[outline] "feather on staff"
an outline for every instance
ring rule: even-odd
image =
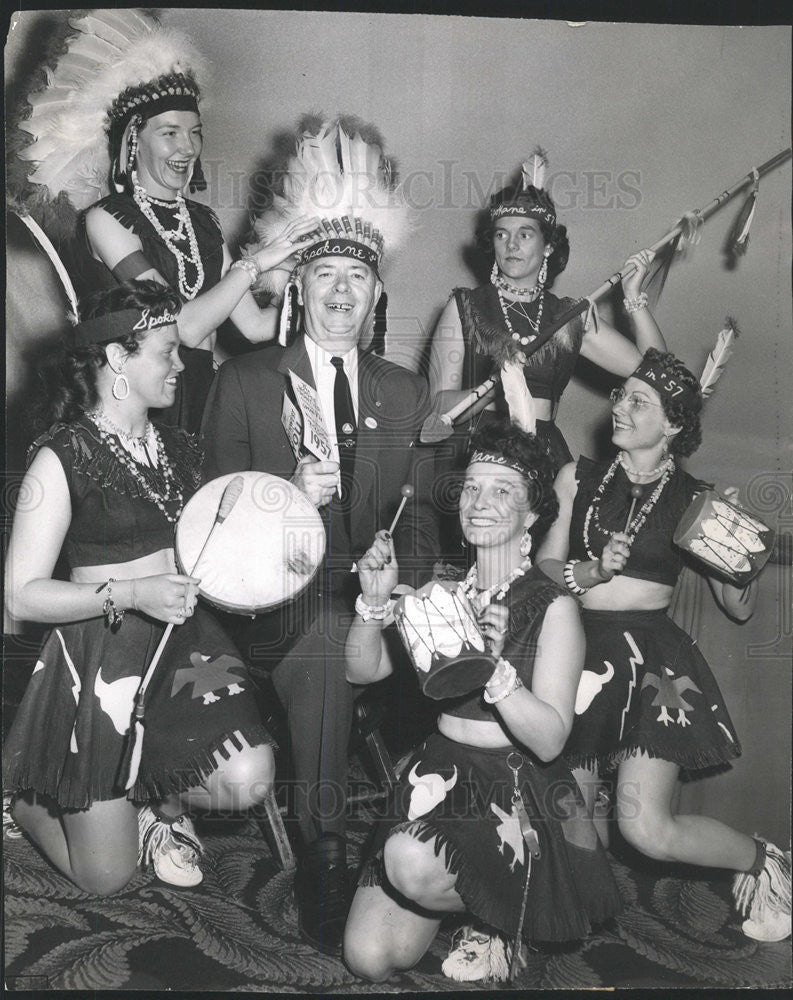
[[[727,317],[724,328],[717,334],[716,344],[709,354],[700,379],[701,393],[704,399],[709,397],[724,371],[726,364],[733,352],[735,339],[739,336],[739,331],[732,317]]]

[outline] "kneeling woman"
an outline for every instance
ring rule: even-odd
[[[499,665],[482,691],[441,703],[438,730],[415,752],[405,768],[390,811],[379,832],[379,847],[355,895],[345,934],[344,957],[353,972],[377,982],[417,963],[432,942],[444,913],[468,911],[488,929],[464,934],[462,942],[444,963],[444,971],[454,979],[497,977],[493,959],[499,946],[503,966],[508,954],[497,935],[516,936],[526,884],[529,890],[522,932],[526,940],[559,941],[584,937],[593,923],[614,915],[620,907],[616,886],[572,775],[558,757],[570,731],[585,647],[578,609],[562,589],[530,564],[531,547],[556,515],[551,462],[537,439],[515,428],[496,425],[475,435],[460,502],[460,520],[465,537],[476,550],[476,562],[462,586]],[[362,594],[348,640],[348,679],[365,684],[390,674],[391,665],[381,644],[381,624],[366,610],[385,605],[398,576],[391,537],[381,531],[358,565]]]
[[[270,742],[249,691],[245,667],[227,637],[196,604],[198,580],[175,572],[172,530],[185,501],[199,484],[199,452],[191,436],[179,428],[151,425],[146,412],[172,404],[183,365],[178,353],[179,296],[153,280],[115,287],[90,306],[53,374],[46,433],[34,443],[32,460],[19,496],[32,498],[18,505],[8,554],[6,592],[9,611],[17,619],[53,623],[6,742],[4,787],[17,790],[13,817],[58,870],[87,892],[103,895],[122,889],[134,874],[140,852],[163,880],[176,885],[195,885],[203,877],[197,862],[200,847],[186,809],[247,809],[269,791],[274,771]],[[176,626],[146,692],[145,731],[137,780],[126,795],[132,702],[163,631],[163,622]],[[62,547],[69,567],[69,582],[52,578]]]
[[[790,860],[777,848],[705,816],[673,814],[672,803],[680,768],[693,772],[726,762],[740,754],[740,745],[716,681],[694,641],[671,621],[666,612],[682,563],[682,553],[672,543],[673,532],[694,494],[705,486],[678,467],[677,460],[692,453],[699,444],[702,397],[698,380],[673,355],[650,349],[623,387],[612,392],[613,444],[621,450],[612,462],[596,463],[584,458],[563,467],[556,481],[561,513],[539,550],[544,567],[582,599],[588,659],[578,694],[575,723],[564,754],[593,800],[599,774],[617,768],[616,816],[621,833],[633,847],[654,859],[736,870],[736,899],[745,916],[744,933],[759,940],[780,940],[791,933]],[[717,602],[734,620],[745,621],[753,612],[758,592],[755,581],[742,588],[708,577]]]

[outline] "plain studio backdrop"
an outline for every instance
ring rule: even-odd
[[[189,34],[214,67],[202,109],[205,137],[203,160],[210,188],[202,197],[217,209],[232,248],[246,239],[257,171],[304,112],[352,113],[379,126],[414,207],[416,228],[403,253],[384,273],[389,299],[388,357],[411,368],[419,368],[428,336],[453,287],[475,285],[483,273],[472,249],[475,215],[489,196],[539,143],[548,151],[553,192],[572,245],[570,263],[553,288],[557,294],[579,296],[591,292],[633,252],[659,239],[686,211],[700,207],[790,143],[790,29],[557,22],[444,16],[165,9],[162,21]],[[732,360],[704,414],[704,441],[687,468],[720,487],[738,484],[749,507],[788,537],[793,527],[789,479],[791,438],[790,162],[763,178],[748,253],[731,267],[723,250],[743,198],[739,197],[705,224],[701,242],[676,259],[655,313],[670,347],[698,373],[727,315],[734,316],[742,332]],[[728,772],[683,785],[682,805],[768,836],[787,847],[790,839],[790,566],[770,563],[761,577],[759,606],[752,622],[738,627],[719,613],[707,593],[702,602],[698,640],[720,683],[745,753]],[[51,336],[53,308],[46,305],[58,291],[45,271],[34,283],[9,260],[9,283],[26,281],[24,315],[8,316],[9,400],[13,406],[28,389],[31,340]],[[610,384],[581,364],[557,417],[574,454],[601,455]],[[33,11],[14,16],[6,52],[7,83],[16,84],[42,55],[37,43],[54,14]]]

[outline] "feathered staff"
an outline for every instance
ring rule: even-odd
[[[793,150],[786,148],[753,170],[702,208],[685,214],[679,223],[649,248],[656,253],[668,245],[692,233],[691,220],[697,220],[692,232],[697,234],[706,220],[750,183],[757,184],[759,178],[787,161],[793,154]],[[468,410],[494,386],[498,376],[491,376],[451,409],[441,414],[435,413],[430,415],[422,428],[420,439],[423,443],[435,443],[443,440],[452,433],[454,421]],[[531,344],[523,353],[533,353],[545,344],[557,330],[585,311],[622,281],[636,271],[632,265],[613,274],[591,294],[579,300],[571,307],[560,314]]]

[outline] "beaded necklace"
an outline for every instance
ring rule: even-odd
[[[586,551],[591,560],[597,560],[590,543],[589,529],[592,522],[601,534],[610,537],[613,532],[603,528],[599,519],[599,507],[607,485],[613,478],[620,463],[617,457],[608,469],[590,502],[585,516],[583,528],[583,538]],[[644,524],[660,497],[662,492],[674,473],[675,467],[674,460],[670,458],[661,478],[653,491],[624,531],[632,545],[638,532]]]
[[[525,574],[532,565],[531,559],[527,557],[501,581],[490,587],[480,591],[477,586],[478,576],[476,564],[471,567],[465,579],[461,584],[462,592],[477,613],[479,613],[490,604],[494,595],[497,600],[503,599],[514,582]]]
[[[645,472],[641,472],[633,467],[628,461],[624,451],[619,451],[618,458],[619,463],[628,475],[633,475],[645,478],[654,478],[664,472],[674,460],[670,456],[666,457],[656,468]]]
[[[526,336],[521,336],[513,327],[508,314],[509,307],[505,301],[501,289],[497,287],[497,293],[503,317],[508,331],[512,340],[523,346],[527,346],[538,334],[540,329],[544,305],[545,294],[544,289],[540,292],[538,300],[539,304],[536,320],[532,320],[525,311],[520,310],[520,314],[525,317],[533,333]]]
[[[175,524],[178,519],[178,512],[182,510],[183,492],[175,485],[173,469],[168,459],[160,433],[153,425],[149,425],[156,448],[156,465],[164,486],[161,490],[155,489],[142,473],[140,466],[144,463],[139,463],[126,451],[114,432],[109,431],[102,423],[108,418],[100,411],[91,411],[86,414],[96,426],[101,440],[125,469],[130,473],[142,489],[147,499],[156,505],[171,524]],[[177,514],[171,514],[165,504],[177,502]]]
[[[177,262],[179,291],[185,299],[193,300],[203,285],[205,275],[196,235],[185,200],[181,192],[177,193],[175,203],[152,198],[138,182],[134,176],[133,197],[141,212],[153,227]],[[152,204],[167,208],[176,214],[178,221],[175,229],[166,229],[155,213]],[[188,283],[186,273],[187,263],[195,269],[196,279],[192,284]],[[186,253],[176,245],[177,240],[183,242],[186,237],[189,249]]]
[[[503,274],[499,272],[491,279],[492,284],[497,288],[516,298],[524,298],[532,301],[537,298],[542,288],[539,282],[531,288],[520,287],[513,285],[504,278]]]
[[[137,462],[155,467],[157,462],[156,439],[154,435],[154,427],[147,418],[144,434],[139,436],[134,435],[115,424],[103,410],[96,408],[86,413],[97,426],[118,437],[122,445],[133,457]]]

